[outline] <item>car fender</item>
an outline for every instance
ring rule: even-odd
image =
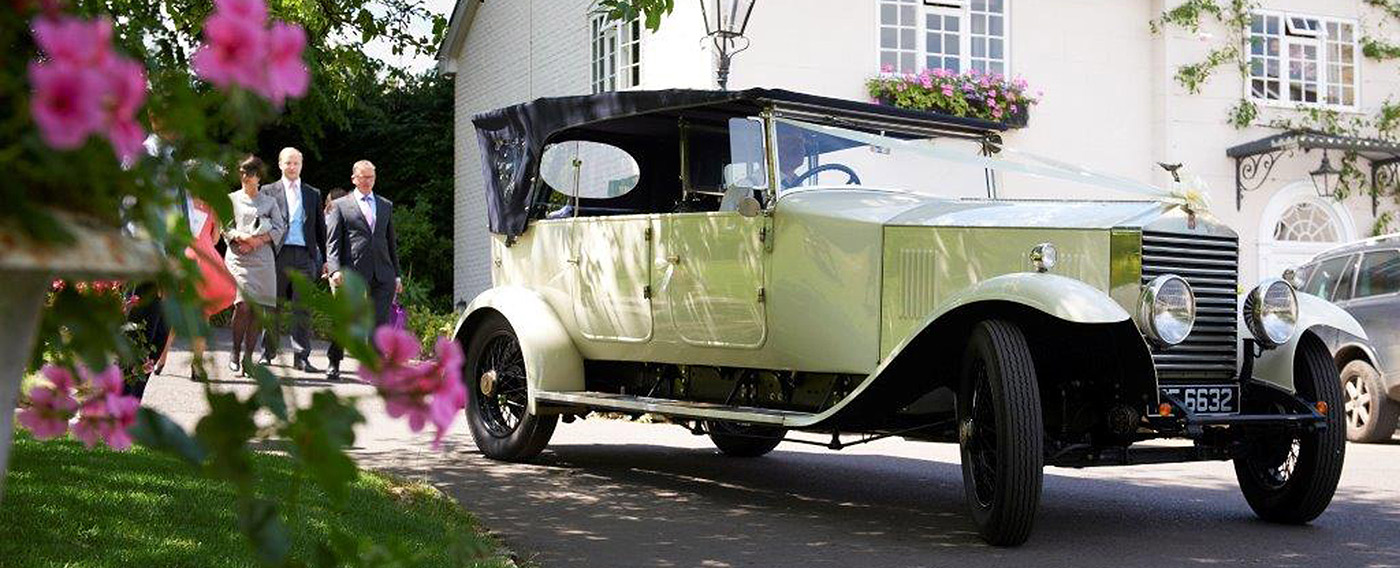
[[[472,301],[458,321],[454,335],[464,348],[475,323],[488,313],[498,313],[510,323],[519,341],[526,368],[528,387],[528,411],[536,412],[536,393],[542,391],[563,392],[584,390],[584,372],[583,359],[565,328],[554,311],[540,294],[526,288],[513,286],[499,286],[484,291]],[[463,377],[470,382],[475,377]]]
[[[898,381],[899,372],[890,370],[901,359],[901,355],[923,334],[943,318],[962,308],[984,303],[1015,303],[1067,322],[1085,324],[1122,324],[1131,320],[1131,316],[1106,293],[1081,281],[1062,276],[1042,273],[1012,273],[984,280],[949,298],[933,311],[892,349],[888,356],[847,396],[838,403],[819,414],[792,423],[796,426],[808,426],[863,411],[856,402],[880,394],[874,394]],[[1139,335],[1132,340],[1130,350],[1146,359],[1144,364],[1152,383],[1142,387],[1156,389],[1156,378],[1151,366],[1150,355],[1144,340]]]
[[[1298,321],[1292,338],[1286,343],[1275,348],[1264,350],[1254,363],[1254,378],[1273,384],[1292,392],[1296,392],[1293,374],[1293,364],[1295,353],[1304,333],[1329,327],[1349,334],[1363,341],[1369,339],[1363,328],[1355,318],[1338,306],[1311,294],[1297,293]],[[1241,314],[1239,326],[1241,337],[1253,337]]]

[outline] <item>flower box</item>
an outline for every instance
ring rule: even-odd
[[[1027,93],[1025,81],[1020,79],[1010,80],[998,74],[986,74],[973,70],[960,74],[940,69],[926,70],[916,74],[898,74],[886,72],[867,80],[867,88],[873,100],[879,104],[940,113],[955,116],[977,118],[1001,123],[1010,128],[1023,128],[1028,125],[1030,108],[1038,102],[1039,94],[1032,96]]]

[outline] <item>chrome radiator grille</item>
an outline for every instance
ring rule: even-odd
[[[1197,301],[1197,317],[1193,330],[1183,343],[1166,348],[1154,348],[1152,355],[1160,380],[1165,383],[1201,380],[1216,381],[1234,379],[1237,357],[1237,328],[1238,238],[1144,231],[1142,239],[1142,280],[1144,285],[1160,275],[1174,274],[1183,278],[1191,285]]]

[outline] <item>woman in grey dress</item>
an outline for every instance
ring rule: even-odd
[[[233,339],[229,370],[248,374],[247,368],[260,331],[255,309],[274,306],[276,298],[276,261],[271,243],[280,240],[287,229],[275,197],[258,192],[264,163],[256,157],[251,156],[239,163],[241,189],[228,195],[233,206],[233,220],[222,233],[229,246],[225,262],[237,285],[232,325]]]

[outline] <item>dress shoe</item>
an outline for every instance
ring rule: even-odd
[[[190,379],[196,382],[207,382],[208,380],[207,372],[200,367],[192,364],[190,370]]]
[[[299,359],[295,361],[293,366],[294,370],[315,374],[323,372],[323,370],[314,366],[309,360]]]
[[[338,364],[332,364],[326,372],[326,379],[329,381],[338,381],[340,378],[340,370]]]

